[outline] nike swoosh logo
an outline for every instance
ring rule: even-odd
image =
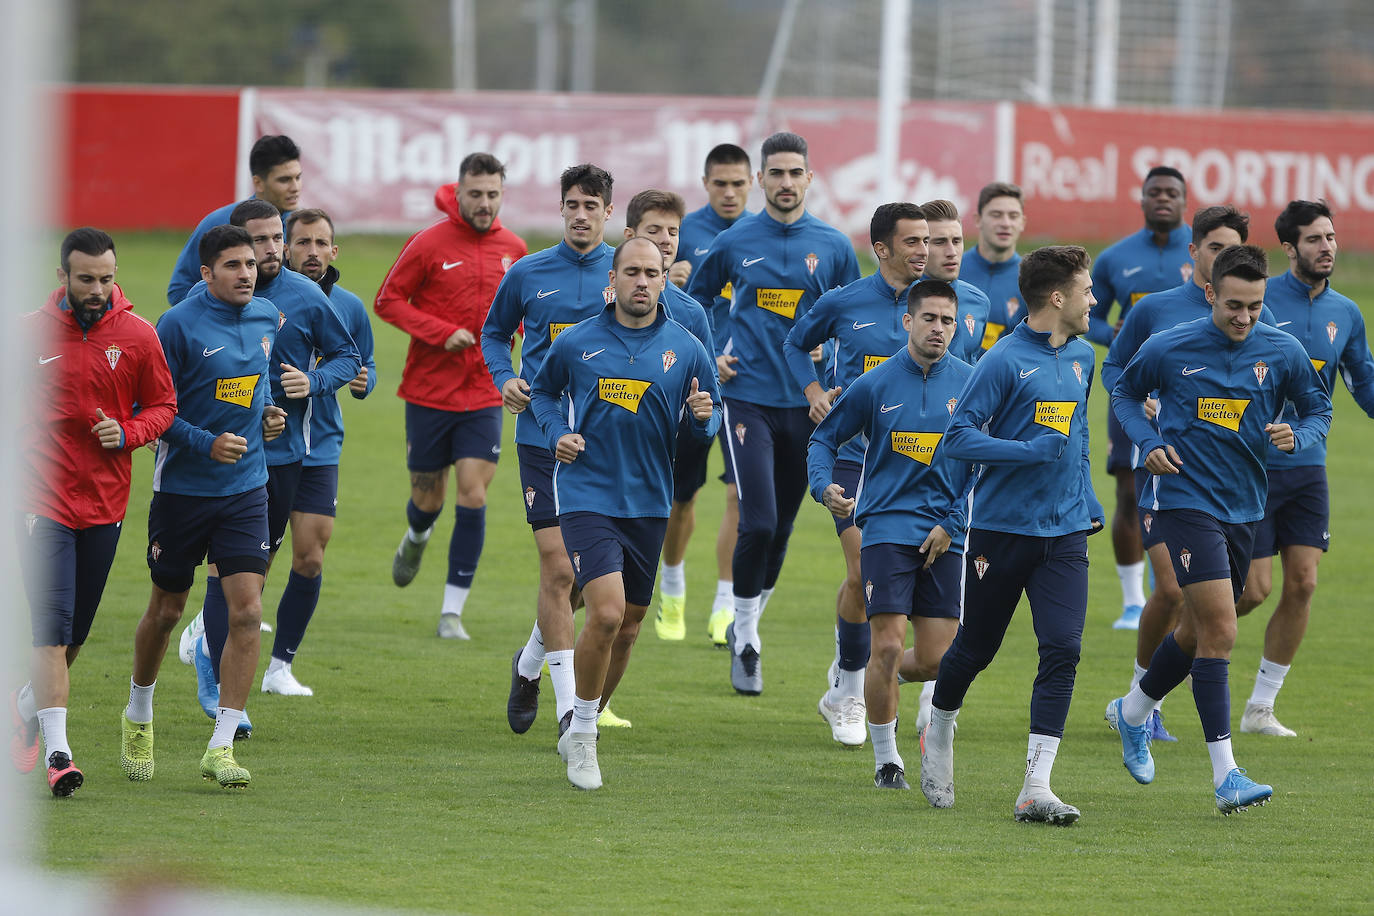
[[[601,348],[591,353],[590,354],[584,351],[582,355],[582,360],[589,360],[600,354],[604,352],[605,348]]]
[[[203,351],[203,356],[207,358],[219,352],[225,348],[225,346],[221,346],[212,350],[206,347]]]
[[[873,326],[878,322],[872,322],[862,323],[855,322],[853,325],[853,329],[857,331],[872,326]]]
[[[55,360],[62,358],[63,353],[58,355],[44,358],[42,357],[38,358],[38,365],[45,365]]]
[[[1199,367],[1194,369],[1190,369],[1186,367],[1181,370],[1181,374],[1184,376],[1188,376],[1204,370],[1208,367]]]
[[[880,413],[886,413],[901,407],[903,406],[904,402],[889,407],[885,403],[880,406]]]
[[[542,299],[546,297],[555,293],[559,292],[559,289],[552,290],[546,292],[541,289],[537,292],[536,297],[538,299]]]
[[[1292,323],[1291,319],[1290,321],[1277,322],[1274,327],[1281,328]]]
[[[1142,265],[1136,267],[1127,269],[1123,269],[1122,273],[1123,277],[1130,277],[1144,269]]]
[[[263,550],[270,551],[270,547],[267,541],[263,541],[265,542],[261,542],[260,547]]]
[[[748,267],[765,259],[765,255],[760,257],[752,258],[746,258],[742,259],[742,267]]]
[[[1029,370],[1021,370],[1019,374],[1020,378],[1024,379],[1038,371],[1040,367],[1036,367]]]
[[[693,253],[697,256],[703,256],[709,253],[710,249],[709,247],[707,248],[695,248]]]
[[[463,264],[462,260],[452,262],[443,262],[442,269],[447,271]]]

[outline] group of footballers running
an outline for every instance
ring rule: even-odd
[[[1336,247],[1330,212],[1322,202],[1293,201],[1275,224],[1291,270],[1270,280],[1263,250],[1247,245],[1248,219],[1232,207],[1204,207],[1185,229],[1186,182],[1174,168],[1151,169],[1141,192],[1145,227],[1092,260],[1077,246],[1016,251],[1025,220],[1020,189],[999,181],[978,195],[978,244],[965,259],[960,214],[950,201],[880,205],[869,226],[876,273],[862,278],[850,240],[805,210],[811,172],[805,139],[782,131],[764,140],[757,176],[744,149],[723,143],[705,161],[706,206],[688,215],[678,194],[650,189],[632,197],[619,246],[604,241],[613,177],[592,163],[567,168],[560,181],[561,242],[535,255],[499,222],[505,167],[490,154],[471,153],[435,198],[443,219],[408,240],[375,299],[376,314],[412,337],[402,378],[411,497],[391,572],[398,587],[415,579],[453,474],[458,493],[438,636],[468,639],[461,617],[483,545],[486,495],[501,452],[501,408],[517,416],[515,438],[526,515],[540,556],[537,613],[528,642],[513,655],[507,717],[516,734],[534,724],[545,665],[554,688],[559,750],[573,786],[600,788],[597,726],[622,723],[609,709],[664,565],[655,633],[666,641],[686,638],[684,556],[713,438],[720,439],[728,501],[717,543],[719,580],[707,635],[730,651],[730,684],[742,695],[763,692],[760,618],[778,581],[795,517],[807,491],[833,515],[847,570],[836,599],[834,655],[818,710],[842,745],[873,743],[877,787],[908,789],[896,739],[899,683],[920,681],[921,788],[933,807],[952,806],[954,722],[973,678],[992,661],[1023,593],[1029,601],[1041,659],[1032,692],[1025,783],[1013,809],[1016,819],[1068,825],[1080,815],[1049,788],[1071,698],[1087,608],[1087,537],[1107,522],[1092,489],[1086,407],[1097,364],[1090,340],[1111,346],[1101,372],[1111,396],[1109,464],[1118,481],[1113,535],[1123,592],[1122,628],[1139,628],[1132,688],[1106,709],[1133,778],[1152,780],[1151,740],[1169,740],[1157,708],[1190,673],[1223,814],[1267,801],[1272,789],[1249,780],[1231,755],[1227,668],[1237,620],[1267,597],[1274,552],[1286,574],[1242,730],[1288,736],[1272,708],[1305,627],[1329,516],[1323,450],[1336,372],[1374,416],[1374,369],[1358,307],[1329,288]],[[120,759],[131,780],[152,777],[152,687],[200,561],[211,561],[201,626],[187,627],[182,652],[200,670],[201,702],[216,723],[201,773],[227,787],[250,781],[232,755],[234,737],[252,733],[244,708],[256,665],[264,574],[290,523],[294,553],[263,691],[307,695],[290,666],[318,598],[337,485],[338,444],[313,421],[343,385],[362,398],[376,382],[365,312],[338,303],[332,225],[323,210],[293,210],[300,185],[299,153],[286,137],[263,137],[253,149],[254,197],[207,216],[184,250],[156,336],[142,325],[146,363],[124,359],[131,379],[158,391],[102,390],[90,358],[68,360],[70,391],[59,417],[35,423],[26,576],[34,616],[34,682],[12,695],[15,763],[33,768],[42,732],[53,794],[68,795],[82,782],[65,741],[66,671],[89,629],[128,496],[128,450],[154,440],[158,451],[148,537],[154,596],[139,628]],[[63,244],[60,288],[41,316],[79,357],[129,308],[114,283],[114,243],[96,230],[77,230]],[[79,518],[68,510],[91,470],[57,454],[69,445],[99,456],[123,485]],[[1141,542],[1150,555],[1155,588],[1146,602]],[[744,205],[756,176],[765,205],[752,215]],[[202,286],[176,285],[198,257]],[[281,268],[283,245],[301,274]]]

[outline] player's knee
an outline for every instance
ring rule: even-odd
[[[1296,601],[1305,605],[1310,603],[1317,587],[1317,569],[1313,567],[1309,569],[1286,571],[1283,587],[1284,598],[1290,601]]]
[[[573,569],[565,551],[540,551],[540,589],[566,595],[571,592],[575,584]]]
[[[322,575],[323,568],[324,546],[320,544],[300,553],[293,554],[292,563],[292,571],[298,575],[307,578],[314,578]]]

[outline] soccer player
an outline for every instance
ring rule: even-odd
[[[1248,216],[1229,206],[1212,206],[1195,211],[1189,254],[1195,266],[1191,277],[1176,288],[1146,295],[1132,308],[1113,339],[1102,368],[1103,388],[1113,390],[1122,372],[1145,340],[1155,333],[1212,313],[1206,293],[1214,260],[1225,248],[1244,243],[1248,237]],[[1164,636],[1176,627],[1183,607],[1183,594],[1174,576],[1168,550],[1155,526],[1152,511],[1140,510],[1140,535],[1154,571],[1154,587],[1140,615],[1132,687],[1139,681]],[[1144,456],[1132,450],[1137,499],[1151,478],[1144,466]],[[1158,708],[1150,718],[1151,739],[1158,741],[1177,741],[1164,727]],[[1110,726],[1115,728],[1114,705],[1108,704],[1106,718]],[[1147,410],[1152,414],[1157,408],[1157,399],[1147,400]],[[1272,325],[1273,315],[1265,308],[1261,319]]]
[[[552,342],[565,330],[583,320],[601,314],[612,295],[605,285],[614,252],[604,241],[605,220],[612,214],[612,175],[592,164],[584,163],[567,168],[560,177],[560,209],[565,227],[562,240],[555,246],[515,262],[502,279],[481,332],[481,350],[506,409],[517,416],[515,438],[527,519],[539,553],[539,587],[536,623],[527,642],[513,657],[507,711],[508,723],[515,733],[526,733],[537,717],[540,673],[546,659],[554,686],[559,735],[565,732],[572,718],[574,695],[572,598],[575,585],[574,569],[564,548],[553,487],[556,459],[535,417],[528,412],[530,386]],[[523,325],[519,376],[512,367],[511,354],[513,334]]]
[[[441,638],[469,638],[461,618],[484,545],[487,492],[496,471],[501,449],[501,396],[476,344],[489,307],[506,270],[528,252],[525,242],[498,221],[504,190],[505,166],[490,153],[471,153],[460,162],[458,182],[438,188],[434,203],[444,218],[410,238],[384,280],[373,305],[378,317],[404,330],[411,338],[398,395],[406,402],[406,453],[412,493],[404,511],[409,525],[393,558],[392,579],[399,586],[409,585],[419,570],[421,558],[444,503],[451,468],[456,485],[454,523],[449,543],[447,576],[437,632]]]
[[[71,668],[89,634],[114,557],[130,493],[132,450],[161,436],[176,415],[175,389],[154,328],[137,315],[115,280],[117,266],[114,240],[102,230],[86,227],[69,232],[60,245],[59,285],[42,308],[24,316],[25,329],[39,350],[26,403],[29,414],[19,426],[19,452],[24,470],[20,488],[24,527],[19,538],[21,567],[32,619],[32,680],[10,696],[15,733],[11,736],[11,756],[19,772],[29,773],[38,761],[40,732],[52,795],[70,797],[85,779],[74,761],[66,730]]]
[[[207,557],[218,567],[229,620],[222,661],[223,676],[213,732],[200,764],[200,774],[224,787],[247,787],[251,774],[234,759],[233,744],[258,662],[262,592],[269,553],[265,438],[281,434],[285,413],[272,407],[267,378],[280,315],[274,304],[254,296],[258,268],[251,236],[241,227],[218,225],[201,238],[203,286],[160,317],[157,330],[176,390],[179,413],[158,444],[149,517],[148,563],[153,584],[149,605],[137,628],[129,702],[122,717],[120,764],[131,781],[153,778],[153,694],[168,640],[182,613],[198,565]]]
[[[959,272],[960,278],[981,290],[991,301],[982,347],[985,351],[1024,317],[1018,285],[1018,272],[1021,258],[1015,249],[1025,228],[1025,220],[1022,190],[1016,185],[1005,182],[994,182],[983,187],[979,193],[976,221],[978,240],[974,249],[965,252]]]
[[[1320,558],[1329,546],[1330,504],[1325,469],[1326,449],[1324,440],[1307,449],[1289,452],[1272,447],[1268,456],[1268,494],[1264,517],[1256,526],[1254,553],[1246,586],[1236,608],[1239,615],[1248,614],[1263,602],[1272,589],[1272,556],[1280,554],[1284,586],[1265,632],[1264,647],[1253,689],[1241,719],[1241,731],[1287,737],[1297,734],[1274,717],[1275,701],[1306,631]],[[1289,203],[1275,222],[1276,233],[1288,259],[1289,271],[1268,281],[1264,297],[1279,326],[1299,339],[1328,392],[1334,391],[1338,374],[1366,414],[1374,417],[1374,369],[1361,310],[1353,301],[1330,287],[1338,247],[1330,211],[1325,202],[1296,200]],[[1285,408],[1284,421],[1294,423],[1292,408]]]
[[[703,207],[686,215],[682,221],[679,250],[682,258],[673,267],[677,270],[684,263],[694,270],[707,255],[716,236],[749,215],[746,205],[753,182],[750,159],[746,151],[735,144],[725,143],[713,147],[706,157],[702,182],[709,201]],[[718,580],[708,624],[708,634],[714,645],[725,647],[725,630],[733,619],[733,580],[732,563],[738,530],[739,509],[736,485],[727,461],[723,479],[726,491],[725,508],[717,534],[716,549]],[[668,565],[679,553],[670,521],[670,530],[665,540],[665,571],[660,587],[661,598],[670,612],[675,604],[685,608],[685,569],[683,575],[684,586],[681,596],[670,594],[674,587]],[[717,356],[718,376],[724,382],[735,375],[732,365],[739,358],[729,353]],[[728,284],[719,292],[714,304],[714,314],[727,313],[732,291]],[[712,326],[712,338],[727,333],[725,326]],[[722,428],[722,452],[725,447]],[[685,540],[680,549],[685,553]]]
[[[918,679],[933,679],[958,624],[969,464],[950,460],[939,445],[972,367],[947,354],[948,341],[956,334],[958,307],[953,287],[939,280],[924,280],[910,287],[902,320],[907,334],[907,345],[870,371],[853,380],[813,434],[807,454],[811,494],[838,518],[852,516],[862,533],[863,598],[871,630],[872,650],[864,685],[869,732],[874,746],[876,787],[906,789],[903,760],[897,750],[898,669],[902,661],[908,618],[914,627]],[[861,434],[867,444],[857,496],[836,480],[837,457],[851,437]]]
[[[734,376],[722,382],[728,463],[736,480],[740,511],[737,543],[732,561],[734,600],[731,683],[740,694],[762,693],[758,621],[778,579],[795,516],[806,492],[805,451],[816,421],[784,362],[781,345],[797,319],[805,315],[822,293],[859,278],[857,258],[846,236],[805,211],[805,197],[812,178],[803,137],[780,131],[763,141],[759,181],[765,196],[765,209],[719,234],[689,283],[689,291],[705,308],[712,308],[726,282],[732,289],[727,332],[715,334],[717,356],[735,355]],[[724,326],[718,311],[713,326]]]
[[[1180,625],[1163,639],[1140,682],[1114,704],[1126,769],[1143,785],[1155,778],[1147,723],[1154,706],[1189,675],[1211,762],[1215,805],[1224,814],[1268,801],[1273,788],[1253,782],[1236,765],[1231,745],[1228,665],[1236,634],[1236,607],[1250,563],[1255,522],[1263,517],[1267,486],[1265,469],[1272,448],[1291,453],[1320,444],[1329,429],[1332,404],[1302,345],[1288,333],[1258,323],[1266,292],[1267,263],[1262,249],[1244,244],[1225,249],[1213,263],[1208,293],[1212,314],[1158,333],[1145,342],[1126,368],[1113,392],[1112,406],[1153,476],[1139,502],[1153,513],[1185,597]],[[1157,430],[1147,417],[1145,398],[1158,391]],[[1292,422],[1276,421],[1286,402],[1293,403]]]
[[[1039,666],[1031,697],[1027,765],[1023,787],[1014,805],[1014,819],[1066,825],[1078,820],[1078,809],[1061,801],[1049,786],[1071,699],[1086,613],[1088,561],[1086,536],[1102,526],[1103,513],[1092,489],[1086,407],[1094,370],[1094,348],[1082,339],[1094,301],[1087,252],[1073,245],[1035,249],[1021,261],[1018,283],[1029,313],[1007,338],[988,351],[972,372],[941,443],[950,458],[979,463],[969,502],[961,626],[939,666],[930,721],[922,740],[921,789],[933,807],[952,807],[954,722],[973,679],[993,660],[1023,592],[1027,595],[1039,646]]]
[[[603,785],[597,755],[597,717],[623,675],[650,599],[671,502],[673,454],[683,413],[690,414],[692,432],[708,441],[719,424],[712,359],[703,345],[658,306],[665,279],[664,256],[655,244],[639,237],[625,240],[616,251],[609,274],[615,298],[598,315],[571,328],[549,347],[531,391],[531,408],[559,464],[553,476],[559,525],[567,554],[586,603],[586,619],[575,649],[576,694],[571,722],[557,744],[573,786],[591,791]]]
[[[912,203],[888,203],[877,208],[870,222],[870,242],[879,267],[874,274],[822,295],[811,310],[797,320],[784,342],[784,352],[793,377],[808,401],[811,420],[823,421],[836,397],[861,377],[907,345],[909,327],[907,289],[919,279],[926,265],[930,233],[923,210]],[[864,743],[864,680],[871,645],[860,573],[860,531],[852,514],[835,515],[834,521],[847,571],[837,596],[835,657],[829,669],[827,690],[818,704],[819,713],[831,726],[834,741],[854,747]],[[865,443],[857,438],[844,439],[830,474],[845,498],[851,501],[856,497],[865,456]],[[834,387],[826,389],[817,379],[810,351],[827,340],[835,340]]]
[[[981,289],[959,278],[964,255],[964,242],[962,225],[957,207],[949,200],[933,200],[920,205],[928,221],[930,233],[929,252],[924,277],[944,281],[956,289],[960,311],[957,332],[949,344],[950,352],[971,364],[980,358],[991,306],[987,295]]]
[[[262,199],[276,207],[285,217],[298,206],[301,188],[300,148],[286,135],[264,135],[254,142],[249,155],[249,164],[254,192],[251,199]],[[212,211],[203,218],[190,235],[177,260],[167,290],[168,305],[176,305],[186,297],[194,285],[200,281],[199,240],[211,227],[229,223],[230,214],[239,202],[234,202]]]
[[[1147,294],[1167,290],[1191,279],[1194,267],[1189,255],[1190,229],[1182,223],[1187,201],[1186,183],[1181,173],[1170,166],[1157,166],[1149,170],[1143,184],[1140,203],[1145,227],[1104,250],[1097,259],[1092,276],[1098,303],[1092,312],[1088,339],[1107,347],[1134,305]],[[1123,609],[1114,629],[1137,629],[1144,604],[1144,550],[1140,535],[1131,447],[1114,412],[1107,411],[1107,470],[1115,479],[1115,507],[1112,522],[1112,540],[1122,592]],[[1109,323],[1108,317],[1114,301],[1121,306],[1116,326]]]

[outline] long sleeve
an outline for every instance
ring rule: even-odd
[[[1057,460],[1065,448],[1068,438],[1049,429],[1029,440],[1010,440],[997,438],[984,431],[984,426],[991,418],[995,409],[1004,401],[1006,390],[1006,373],[1000,363],[993,364],[981,360],[968,382],[952,417],[943,442],[948,454],[954,459],[991,465],[1014,465],[1037,464]]]
[[[957,533],[966,531],[968,526],[968,497],[976,479],[972,465],[963,462],[964,475],[956,481],[958,494],[952,502],[946,515],[940,520],[939,525],[953,538]]]
[[[797,319],[783,343],[784,356],[789,370],[803,391],[813,382],[817,381],[816,365],[811,357],[811,352],[816,346],[833,337],[831,318],[834,314],[828,303],[818,302],[816,306]]]
[[[1323,383],[1300,346],[1295,344],[1288,354],[1291,374],[1286,399],[1293,404],[1297,412],[1298,421],[1292,424],[1295,441],[1294,451],[1300,451],[1326,439],[1332,418],[1332,405]]]
[[[1107,346],[1112,343],[1113,329],[1108,319],[1112,306],[1118,296],[1111,281],[1111,271],[1108,263],[1100,258],[1094,262],[1091,274],[1093,294],[1097,302],[1090,311],[1089,317],[1090,325],[1086,337],[1092,342]]]
[[[865,387],[843,392],[832,406],[831,410],[816,428],[809,440],[807,452],[807,465],[809,488],[814,499],[820,503],[824,491],[833,481],[834,465],[840,446],[865,429],[865,416],[871,407]]]
[[[1340,358],[1339,370],[1345,384],[1358,404],[1369,416],[1374,417],[1374,361],[1368,344],[1363,316],[1356,310],[1352,309],[1353,326]]]
[[[1149,308],[1142,308],[1143,301],[1130,311],[1118,333],[1111,339],[1107,355],[1102,363],[1102,381],[1104,390],[1111,394],[1127,364],[1150,334]]]
[[[712,400],[712,416],[706,420],[697,419],[689,410],[687,416],[691,417],[690,426],[695,436],[702,441],[710,441],[719,430],[723,416],[721,400],[716,376],[714,359],[709,355],[704,345],[697,341],[697,346],[694,351],[694,364],[693,371],[698,383],[698,389],[709,393]]]
[[[1081,441],[1083,488],[1087,499],[1091,521],[1099,523],[1098,531],[1105,525],[1105,512],[1100,500],[1096,497],[1092,479],[1092,469],[1090,451],[1090,434],[1087,419],[1087,406],[1092,386],[1092,372],[1090,368],[1088,375],[1088,383],[1085,390],[1085,397],[1081,411],[1079,428]]]
[[[172,424],[176,417],[176,392],[166,360],[155,334],[149,332],[147,357],[143,362],[138,378],[136,401],[138,413],[121,423],[125,438],[124,449],[135,449],[160,437]]]
[[[1165,443],[1160,434],[1147,417],[1144,402],[1147,396],[1159,387],[1160,380],[1155,349],[1147,341],[1126,366],[1111,394],[1110,407],[1115,413],[1127,435],[1140,450],[1142,456],[1147,455],[1155,449],[1164,447]]]
[[[482,355],[491,374],[496,388],[500,391],[508,381],[517,377],[513,367],[511,351],[513,337],[524,316],[524,308],[520,296],[520,274],[509,270],[500,283],[482,328],[480,343]]]
[[[549,452],[555,452],[560,438],[573,432],[562,409],[562,399],[570,381],[570,377],[564,357],[565,348],[556,339],[548,351],[538,373],[532,383],[530,408],[540,428],[544,432]]]
[[[361,361],[358,349],[333,307],[321,291],[318,306],[313,311],[311,333],[316,351],[322,354],[321,359],[305,372],[310,378],[311,393],[332,393],[343,387],[356,376],[361,365]]]
[[[350,392],[354,398],[360,400],[365,398],[372,393],[378,381],[375,359],[375,342],[373,333],[365,311],[360,309],[360,314],[355,326],[351,331],[351,336],[358,351],[363,366],[368,370],[365,391],[361,393]]]
[[[442,347],[449,337],[458,329],[458,325],[417,308],[411,302],[411,298],[425,283],[427,276],[418,237],[413,237],[407,244],[386,276],[374,301],[374,311],[379,318],[401,329],[411,336],[435,347]]]
[[[724,246],[720,245],[719,240],[690,276],[687,291],[705,310],[711,325],[711,332],[715,348],[714,356],[722,355],[723,341],[729,336],[721,332],[728,317],[730,302],[723,299],[717,311],[717,298],[729,279],[726,274],[727,256]]]

